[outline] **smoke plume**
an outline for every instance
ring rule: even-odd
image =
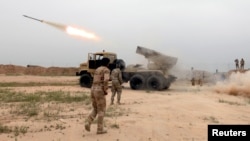
[[[43,23],[45,23],[60,30],[65,31],[66,31],[67,26],[62,24],[51,22],[47,21],[43,21]]]

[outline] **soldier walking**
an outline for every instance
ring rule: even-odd
[[[101,62],[101,66],[96,69],[94,74],[92,87],[91,88],[91,92],[92,108],[93,106],[91,113],[90,113],[85,121],[85,129],[90,132],[90,128],[91,124],[96,117],[97,115],[97,134],[102,134],[107,133],[107,130],[104,129],[103,124],[103,120],[105,115],[106,107],[106,97],[105,97],[108,93],[107,94],[108,86],[108,82],[110,78],[110,71],[107,67],[110,61],[111,60],[107,58],[103,58]]]
[[[117,92],[117,104],[119,104],[120,106],[121,102],[120,104],[122,89],[122,74],[120,69],[120,65],[118,64],[116,64],[116,68],[112,70],[111,74],[112,86],[112,90],[111,88],[112,93],[111,100],[111,105],[115,104],[114,103],[114,98]]]
[[[244,70],[244,66],[245,62],[243,58],[242,58],[240,62],[240,69],[243,70]]]
[[[236,70],[240,69],[239,68],[239,60],[237,59],[235,59]]]

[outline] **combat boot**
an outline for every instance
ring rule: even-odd
[[[97,134],[104,134],[108,132],[106,131],[108,130],[104,129],[103,124],[103,116],[99,116],[97,120]]]
[[[105,129],[98,129],[97,132],[97,134],[103,134],[107,133],[107,130]]]
[[[85,129],[86,131],[90,131],[91,124],[94,119],[90,116],[85,120]]]
[[[89,132],[90,132],[90,124],[87,120],[85,123],[85,130]]]

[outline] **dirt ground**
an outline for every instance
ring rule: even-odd
[[[10,64],[0,64],[0,74],[4,74],[11,75],[15,74],[16,75],[27,75],[52,76],[74,76],[78,70],[78,68],[76,67],[57,67],[53,66],[49,67],[45,67],[36,65],[32,65],[22,66]]]
[[[91,105],[82,103],[62,103],[57,105],[56,103],[43,103],[43,106],[49,108],[54,104],[61,112],[59,115],[54,113],[55,119],[51,111],[51,116],[39,118],[39,116],[28,118],[24,116],[13,115],[10,111],[15,111],[11,104],[1,102],[0,125],[11,127],[26,127],[28,131],[23,134],[13,135],[13,133],[0,133],[0,137],[1,141],[75,141],[83,140],[84,141],[167,141],[207,141],[207,126],[210,124],[250,124],[250,101],[249,97],[243,96],[236,96],[230,95],[225,92],[219,92],[216,85],[191,86],[191,82],[181,82],[177,81],[171,85],[170,90],[162,91],[131,90],[128,84],[124,84],[124,88],[122,94],[122,105],[109,105],[110,102],[111,92],[106,96],[108,105],[107,109],[113,111],[113,114],[105,117],[105,125],[108,130],[108,134],[96,135],[96,122],[92,124],[90,133],[84,130],[84,120],[91,109]],[[78,86],[78,77],[74,76],[47,76],[19,75],[15,76],[11,75],[0,75],[0,83],[10,83],[14,82],[19,83],[62,83],[71,85],[45,86],[28,86],[11,87],[10,89],[19,92],[31,93],[38,91],[53,91],[57,90],[64,91],[85,93],[89,95],[90,89]]]

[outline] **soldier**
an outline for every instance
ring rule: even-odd
[[[195,86],[195,81],[194,77],[192,77],[191,82],[192,86]]]
[[[235,59],[236,70],[240,69],[239,68],[239,60],[237,59]]]
[[[94,74],[93,83],[91,88],[91,92],[92,106],[93,107],[91,112],[85,122],[85,129],[90,132],[90,128],[91,124],[98,114],[97,121],[97,134],[102,134],[107,133],[107,129],[106,131],[103,126],[103,121],[106,109],[106,97],[105,97],[108,93],[107,94],[108,86],[108,82],[110,78],[110,71],[107,67],[110,61],[111,60],[107,58],[103,58],[101,61],[101,66],[97,68]]]
[[[240,69],[243,70],[244,70],[244,66],[245,62],[243,58],[242,58],[240,62]]]
[[[195,82],[194,69],[195,68],[191,67],[191,82],[192,86],[195,86]]]
[[[118,64],[116,64],[116,68],[111,72],[112,88],[111,90],[112,92],[111,101],[111,105],[115,104],[114,103],[114,98],[117,92],[117,104],[121,105],[119,104],[122,104],[120,102],[122,90],[122,86],[121,86],[123,81],[122,80],[122,74],[120,69],[120,65]]]

